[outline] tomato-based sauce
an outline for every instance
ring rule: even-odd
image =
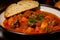
[[[31,11],[33,10],[29,10],[24,12],[23,12],[19,14],[12,16],[9,18],[5,20],[4,21],[3,23],[6,29],[9,30],[13,31],[14,32],[21,32],[19,33],[23,32],[21,33],[32,34],[42,34],[52,32],[59,30],[60,30],[60,18],[55,15],[51,13],[39,10]]]

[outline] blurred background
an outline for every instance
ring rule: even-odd
[[[20,1],[21,0],[0,0],[0,10],[1,10],[10,4],[13,3]],[[37,1],[41,4],[45,4],[53,6],[58,2],[59,2],[57,5],[59,4],[60,6],[60,0],[34,0]],[[25,1],[26,1],[27,0],[25,0]],[[30,0],[30,1],[31,1],[32,0]]]
[[[12,3],[20,1],[21,0],[0,0],[0,10],[4,8],[6,6]],[[58,1],[60,1],[60,0],[35,0],[36,1],[37,1],[41,4],[53,5],[51,6],[55,5]],[[32,0],[28,0],[30,1]],[[59,3],[60,6],[60,2]],[[27,0],[25,0],[25,1],[26,1]]]

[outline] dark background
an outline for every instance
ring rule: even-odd
[[[0,0],[0,11],[10,4],[13,3],[15,3],[21,0]],[[60,0],[35,0],[37,1],[41,4],[43,4],[54,5],[55,3],[56,2]]]

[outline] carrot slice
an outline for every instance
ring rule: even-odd
[[[22,17],[21,21],[23,22],[27,22],[29,20],[25,17]]]
[[[39,32],[40,28],[39,30],[39,27],[36,27],[35,30],[37,32]]]

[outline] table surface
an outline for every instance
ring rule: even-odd
[[[5,37],[1,31],[0,32],[0,40],[6,40],[9,39]],[[60,40],[60,35],[57,39],[56,37],[55,40]]]

